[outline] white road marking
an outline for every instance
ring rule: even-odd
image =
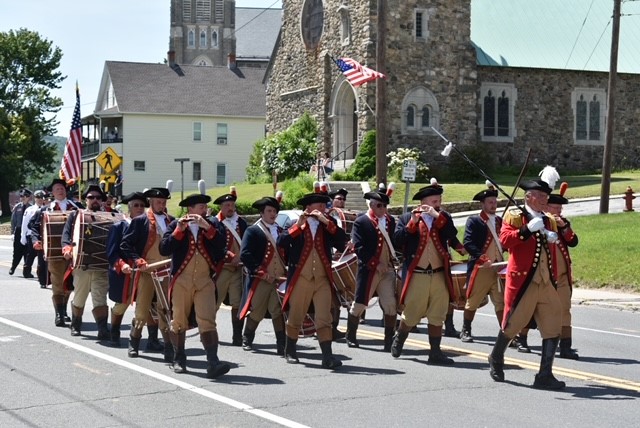
[[[103,353],[49,334],[19,323],[0,317],[0,322],[7,325],[60,344],[92,356],[122,367],[170,384],[237,409],[286,427],[299,428],[307,428],[307,426],[253,407],[249,405],[179,380],[170,377]]]

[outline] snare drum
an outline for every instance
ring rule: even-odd
[[[313,336],[316,332],[315,324],[313,318],[313,314],[307,313],[304,319],[301,327],[299,333],[299,337],[304,338]],[[286,290],[287,284],[285,280],[277,287],[277,294],[281,304],[286,294]],[[283,312],[283,317],[286,324],[288,316],[288,312]]]
[[[76,268],[100,270],[108,270],[109,264],[106,252],[107,239],[110,228],[116,223],[124,219],[124,215],[120,213],[110,212],[95,212],[84,210],[79,210],[74,226],[73,241],[75,245],[73,247],[73,267]]]
[[[64,260],[62,253],[62,236],[64,227],[69,214],[69,212],[55,211],[43,211],[42,228],[42,238],[44,257],[46,261],[55,261]]]
[[[460,310],[464,310],[466,302],[466,297],[467,289],[466,285],[467,277],[467,263],[451,263],[451,272],[452,282],[454,294],[454,300],[452,303],[454,309]]]
[[[337,225],[343,229],[349,237],[353,228],[353,224],[357,216],[356,212],[349,211],[338,208],[332,208],[328,211],[328,215],[332,217],[337,220]]]
[[[344,256],[342,260],[332,262],[332,268],[334,284],[336,290],[340,298],[342,306],[348,307],[355,298],[356,282],[358,264],[357,255],[353,253]]]

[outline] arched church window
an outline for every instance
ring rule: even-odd
[[[437,129],[439,126],[439,105],[433,92],[422,86],[419,86],[410,90],[404,98],[402,102],[402,111],[405,117],[401,124],[401,133],[411,135],[429,135],[434,133],[431,126]]]
[[[189,30],[188,35],[188,46],[191,47],[195,47],[195,34],[194,30]]]
[[[217,31],[213,30],[211,36],[211,46],[213,47],[217,47],[218,45],[218,35]]]
[[[504,83],[496,83],[482,82],[480,90],[480,95],[481,119],[479,125],[482,141],[493,142],[513,142],[517,134],[515,126],[514,114],[517,97],[517,90],[514,84]]]
[[[407,128],[414,128],[415,126],[415,106],[411,105],[407,107],[406,114],[406,124]]]
[[[429,128],[430,126],[430,112],[429,107],[425,105],[422,109],[421,126],[423,128]]]
[[[200,35],[200,46],[201,48],[205,48],[207,45],[207,35],[205,30],[201,30]]]

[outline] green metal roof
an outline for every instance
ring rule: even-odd
[[[519,67],[598,71],[609,72],[612,20],[614,0],[471,0],[471,39],[476,48],[478,65],[490,66]],[[640,0],[622,0],[618,61],[618,72],[640,74]]]

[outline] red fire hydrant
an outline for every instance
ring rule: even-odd
[[[634,211],[634,210],[632,206],[632,202],[636,197],[632,194],[634,193],[631,187],[629,186],[628,186],[624,194],[625,196],[622,198],[625,200],[625,204],[626,206],[624,210],[626,212]]]

